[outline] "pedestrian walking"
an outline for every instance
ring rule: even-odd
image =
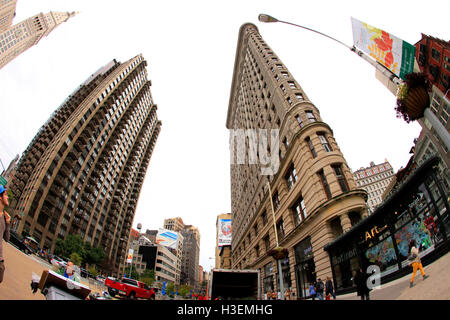
[[[291,300],[291,292],[290,288],[288,288],[285,290],[284,297],[285,295],[285,300]]]
[[[3,185],[0,185],[0,284],[3,280],[5,268],[3,253],[3,240],[9,241],[10,235],[10,224],[11,218],[5,209],[9,204],[8,196],[6,190]]]
[[[319,278],[317,282],[316,281],[315,289],[317,297],[320,300],[324,300],[324,295],[323,297],[324,291],[324,285],[323,281]]]
[[[419,269],[424,280],[429,277],[425,273],[419,255],[419,251],[416,245],[415,240],[411,240],[409,244],[409,250],[410,254],[408,258],[413,269],[413,272],[412,277],[410,281],[410,287],[414,287],[414,280],[417,270]]]
[[[361,297],[361,300],[370,300],[370,290],[367,286],[367,282],[368,276],[364,274],[361,268],[359,268],[356,272],[355,276],[354,277],[354,282],[356,286],[357,290],[357,295]]]
[[[315,301],[316,295],[316,293],[315,288],[313,283],[310,283],[309,288],[309,294],[313,301],[314,299]]]
[[[336,297],[334,289],[333,283],[329,276],[328,275],[325,285],[325,291],[326,297],[330,297],[328,296],[331,295],[335,301]]]
[[[277,292],[274,290],[272,293],[272,300],[277,300],[278,296]]]

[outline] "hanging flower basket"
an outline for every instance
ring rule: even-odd
[[[278,260],[285,258],[288,254],[288,250],[285,248],[281,247],[277,247],[277,248],[272,249],[267,252],[269,256],[271,256]]]
[[[430,91],[430,84],[425,74],[423,73],[411,73],[405,76],[405,82],[401,85],[399,87],[397,94],[396,108],[395,108],[398,118],[403,118],[408,123],[423,117],[425,108],[429,107],[430,101],[428,92]]]

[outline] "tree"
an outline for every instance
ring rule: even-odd
[[[80,255],[76,252],[73,252],[70,256],[70,260],[72,261],[74,265],[80,265],[82,263],[82,259]]]
[[[145,270],[141,275],[140,277],[140,281],[144,282],[146,284],[151,287],[153,283],[155,280],[155,272],[154,270],[146,269]]]
[[[93,247],[88,243],[83,241],[79,235],[74,235],[72,234],[67,236],[65,240],[57,239],[55,246],[54,254],[64,257],[71,257],[75,252],[80,258],[79,264],[85,263],[90,264],[99,264],[102,260],[106,258],[106,254],[102,247]]]

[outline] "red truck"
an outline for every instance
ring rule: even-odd
[[[114,280],[108,277],[105,281],[105,285],[108,289],[108,293],[113,297],[116,295],[124,296],[130,299],[142,298],[144,299],[155,300],[155,291],[144,283],[133,279],[128,278],[124,278],[120,281]]]

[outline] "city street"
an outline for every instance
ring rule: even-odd
[[[0,285],[0,300],[46,300],[45,296],[41,294],[39,289],[34,295],[32,292],[30,285],[33,273],[37,274],[40,277],[43,271],[52,268],[52,265],[36,256],[37,255],[27,255],[22,252],[3,240],[3,246],[6,269],[3,282]],[[101,286],[82,278],[82,283],[89,286],[93,292],[101,292]]]
[[[372,290],[370,296],[371,300],[450,300],[450,273],[448,267],[450,264],[450,253],[448,253],[430,265],[424,267],[425,272],[430,276],[427,280],[423,280],[420,272],[416,275],[414,288],[409,287],[410,274],[394,281],[382,285],[380,289]],[[43,270],[53,267],[48,263],[34,255],[28,256],[17,249],[7,242],[3,242],[6,269],[3,283],[0,284],[0,300],[46,300],[39,290],[36,294],[32,293],[30,286],[32,272],[40,276]],[[82,278],[83,283],[91,287],[93,292],[101,292],[101,286],[91,281]],[[337,296],[337,300],[357,300],[361,299],[354,293]]]
[[[414,286],[410,289],[409,284],[412,274],[403,277],[388,283],[382,285],[380,289],[371,290],[370,297],[371,300],[450,300],[450,273],[449,269],[450,261],[450,253],[448,253],[431,264],[424,267],[425,274],[429,275],[429,279],[423,280],[419,270],[417,271],[414,282]],[[337,296],[337,299],[342,300],[361,300],[355,293]]]

